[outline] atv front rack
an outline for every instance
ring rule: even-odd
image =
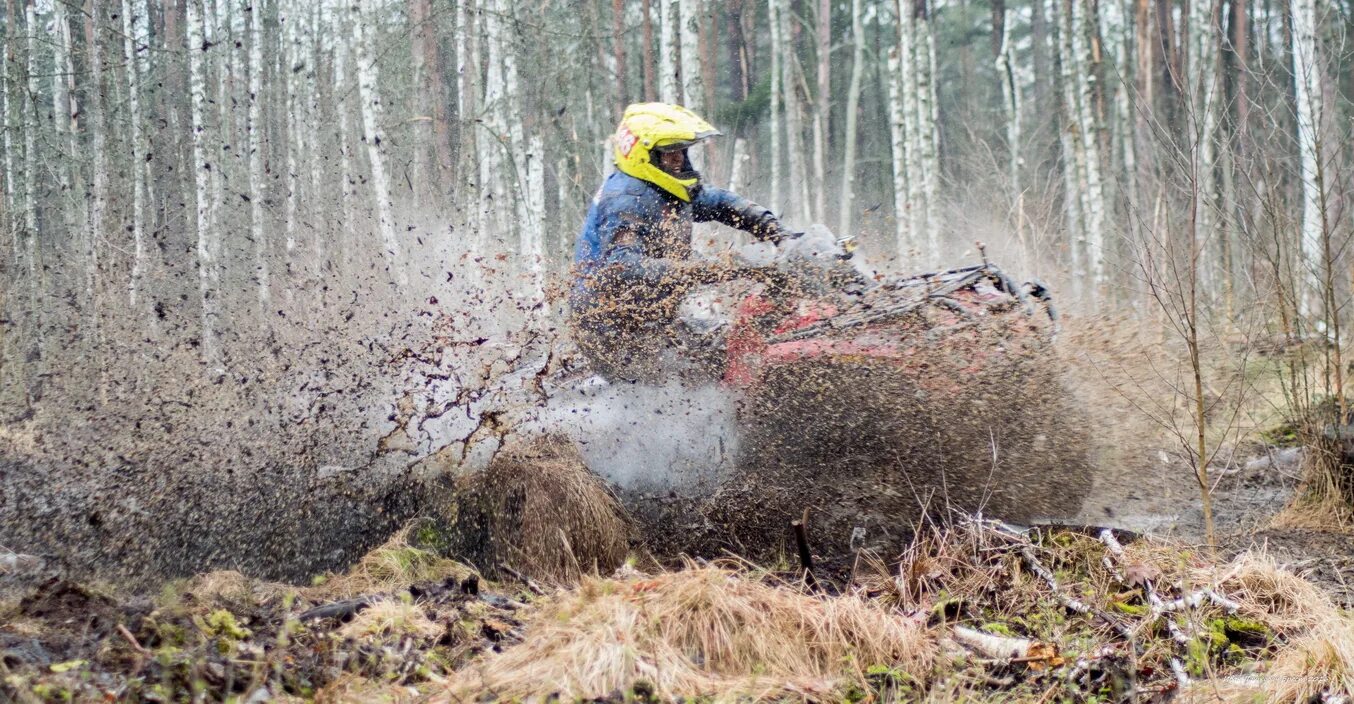
[[[789,342],[861,326],[892,321],[912,314],[927,304],[937,304],[952,310],[962,317],[971,317],[972,313],[949,297],[953,293],[972,287],[985,278],[999,290],[1011,296],[1033,314],[1033,309],[1024,291],[1003,272],[992,264],[984,264],[913,276],[884,283],[879,288],[904,293],[905,298],[881,305],[875,304],[858,311],[837,316],[771,337],[769,343]]]

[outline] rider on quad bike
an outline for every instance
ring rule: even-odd
[[[713,126],[683,106],[660,103],[640,103],[627,106],[613,141],[616,169],[604,182],[594,198],[576,246],[574,284],[571,299],[577,343],[595,372],[610,380],[649,381],[663,375],[670,361],[662,359],[680,348],[702,345],[677,329],[677,309],[684,296],[695,286],[746,277],[769,283],[774,271],[691,260],[692,222],[715,221],[747,232],[760,241],[779,242],[802,234],[789,230],[766,208],[723,189],[702,183],[687,154],[691,147],[720,134]],[[701,349],[678,355],[687,361],[700,356]]]

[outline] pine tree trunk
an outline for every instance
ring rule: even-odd
[[[841,209],[839,231],[843,236],[850,235],[852,231],[854,210],[858,116],[865,53],[864,18],[860,0],[852,0],[852,26],[853,60],[847,99],[843,172],[840,205]]]

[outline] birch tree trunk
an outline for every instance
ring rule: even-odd
[[[1190,4],[1189,23],[1189,52],[1190,135],[1193,148],[1191,156],[1194,186],[1193,209],[1194,235],[1200,239],[1202,251],[1206,254],[1205,265],[1201,267],[1204,289],[1211,291],[1216,289],[1218,268],[1214,264],[1220,260],[1217,215],[1219,184],[1217,176],[1217,143],[1218,45],[1219,29],[1218,24],[1219,0],[1198,0]]]
[[[679,0],[658,0],[660,44],[657,65],[659,76],[659,101],[676,104],[682,102],[681,88],[678,78],[679,65],[677,27],[680,17]]]
[[[700,50],[700,25],[702,13],[702,0],[679,0],[679,27],[683,105],[697,114],[706,118],[702,69],[702,56]],[[703,168],[707,149],[695,149],[690,151],[689,155],[695,168],[699,170]]]
[[[300,80],[294,69],[300,61],[300,18],[298,0],[280,0],[284,64],[287,68],[283,75],[285,102],[286,147],[285,156],[286,184],[284,237],[287,268],[287,274],[295,277],[294,263],[297,238],[300,180],[299,155],[303,148],[301,141],[301,91]],[[363,49],[360,45],[364,21],[359,15],[354,32],[359,44],[359,58]],[[288,282],[287,293],[292,291],[295,282]],[[369,128],[365,136],[370,139],[372,135]],[[356,0],[359,7],[364,0]]]
[[[470,0],[464,0],[457,4],[457,72],[458,116],[461,126],[460,161],[459,170],[463,175],[460,185],[463,191],[463,217],[469,231],[476,234],[477,241],[482,241],[483,227],[481,220],[482,181],[478,178],[482,151],[477,147],[483,140],[483,131],[476,123],[479,116],[479,105],[478,100],[480,65],[477,39],[479,34],[478,12],[473,8]]]
[[[803,107],[800,95],[800,76],[794,50],[789,12],[781,0],[778,16],[780,41],[782,52],[780,59],[781,76],[780,80],[785,107],[786,147],[788,151],[790,170],[790,191],[791,203],[786,209],[787,215],[807,221],[812,220],[807,180],[807,156],[803,147]]]
[[[831,85],[831,16],[832,0],[819,0],[817,30],[817,99],[814,113],[813,134],[814,209],[818,217],[826,219],[826,159],[827,144],[830,134]]]
[[[643,94],[645,102],[654,102],[657,98],[657,91],[654,73],[654,49],[652,0],[642,0],[642,19],[643,49],[642,53],[643,65],[642,69],[643,81]],[[659,0],[661,13],[661,3],[665,0]]]
[[[924,201],[925,205],[925,233],[932,266],[938,263],[940,254],[939,205],[940,178],[937,83],[938,72],[935,41],[928,0],[916,0],[917,8],[916,18],[917,36],[916,42],[918,79],[917,92],[921,103],[918,107],[918,113]]]
[[[74,135],[75,131],[72,127],[72,116],[77,114],[73,92],[68,90],[69,71],[68,60],[71,53],[71,37],[65,5],[59,2],[52,5],[52,34],[49,40],[52,48],[50,76],[52,88],[52,142],[59,152],[69,146],[61,143]],[[71,174],[74,163],[74,151],[67,157],[59,156],[48,163],[47,167],[56,177],[56,213],[63,227],[67,229],[74,229],[75,225],[69,196],[73,191]],[[61,242],[53,242],[54,248],[61,249]]]
[[[201,0],[187,0],[187,15],[191,85],[192,154],[195,177],[195,193],[198,265],[201,312],[201,348],[210,376],[222,376],[224,371],[218,335],[219,321],[218,303],[220,276],[216,259],[217,245],[211,231],[211,198],[209,176],[211,165],[208,161],[204,134],[207,97],[206,78],[203,54],[208,46]]]
[[[44,335],[42,323],[40,270],[38,240],[38,212],[37,189],[38,174],[37,155],[37,135],[41,121],[37,102],[39,95],[39,74],[36,38],[38,30],[35,1],[29,0],[26,6],[27,50],[26,64],[27,104],[24,113],[24,142],[25,202],[24,206],[25,226],[25,257],[28,273],[29,308],[27,318],[29,325],[29,340],[34,349],[40,352]]]
[[[261,135],[264,126],[262,122],[263,60],[262,4],[257,2],[248,9],[250,15],[249,46],[249,91],[248,134],[251,237],[254,245],[255,263],[255,275],[260,320],[266,320],[270,300],[269,245],[266,229],[264,207],[264,192],[263,149]],[[344,169],[344,179],[348,175]]]
[[[854,211],[858,117],[865,48],[864,19],[861,0],[852,0],[852,38],[853,46],[852,71],[848,87],[842,184],[841,192],[839,232],[844,236],[850,235],[852,231],[852,222]]]
[[[401,287],[406,285],[407,277],[402,265],[400,248],[395,229],[392,198],[382,145],[382,124],[384,117],[384,108],[378,86],[378,75],[372,43],[371,29],[365,26],[371,0],[362,0],[355,8],[354,39],[357,46],[357,78],[364,136],[372,179],[373,195],[378,213],[378,224],[383,246],[383,255],[396,283]]]
[[[1301,242],[1303,289],[1299,300],[1303,317],[1310,319],[1322,314],[1323,272],[1331,265],[1326,254],[1328,234],[1323,222],[1324,186],[1321,167],[1321,141],[1320,130],[1325,106],[1322,93],[1321,78],[1323,57],[1317,31],[1317,0],[1292,0],[1292,54],[1297,122],[1299,162],[1302,201],[1301,218]]]
[[[356,177],[352,163],[349,96],[354,92],[348,77],[350,70],[350,41],[336,40],[333,49],[333,76],[334,110],[337,116],[337,147],[339,162],[339,218],[334,224],[342,254],[340,260],[345,272],[352,272],[354,267],[354,255],[357,248],[351,237]],[[345,0],[332,0],[329,10],[334,36],[348,37],[348,13],[344,4]]]
[[[768,0],[768,22],[770,29],[770,119],[771,185],[770,207],[777,212],[783,213],[785,209],[781,199],[782,170],[781,121],[781,63],[783,38],[780,31],[781,0]]]
[[[506,109],[507,93],[503,57],[503,43],[502,0],[488,0],[484,19],[485,27],[483,36],[486,43],[484,101],[485,118],[483,127],[486,137],[481,146],[480,179],[485,196],[482,201],[485,211],[483,226],[495,236],[507,239],[511,230],[512,194],[508,193],[505,172],[511,161],[505,158],[505,151],[510,148],[507,123],[510,118]]]
[[[1011,32],[1014,16],[1006,6],[1004,0],[999,0],[993,5],[994,21],[1001,23],[995,62],[1006,115],[1006,137],[1008,153],[1008,176],[1013,202],[1019,200],[1022,192],[1020,181],[1021,107],[1021,95],[1014,62],[1014,50]],[[1117,0],[1106,0],[1111,3]]]
[[[895,246],[900,261],[907,261],[912,249],[908,192],[908,165],[904,102],[901,85],[902,73],[899,46],[891,46],[887,52],[886,77],[888,88],[888,96],[892,176],[895,222]]]
[[[131,149],[131,177],[133,181],[132,227],[133,243],[133,260],[128,286],[128,304],[134,311],[138,304],[138,296],[145,268],[144,216],[146,205],[146,182],[144,165],[144,145],[142,139],[142,121],[140,87],[140,68],[137,56],[137,37],[131,0],[123,0],[121,6],[125,70],[128,88],[128,101]]]
[[[102,45],[99,35],[99,20],[102,12],[100,0],[85,0],[85,30],[91,90],[87,90],[89,113],[86,122],[89,127],[92,164],[89,216],[84,241],[84,304],[87,308],[88,322],[87,341],[94,351],[95,363],[103,367],[100,360],[102,343],[101,312],[99,303],[100,273],[99,239],[103,234],[107,196],[107,176],[106,141],[104,125]]]

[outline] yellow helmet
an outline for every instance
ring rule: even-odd
[[[663,103],[635,103],[626,108],[614,139],[614,156],[617,167],[624,173],[657,186],[686,202],[691,201],[692,189],[698,182],[699,175],[689,168],[678,174],[666,172],[652,160],[652,153],[675,149],[685,149],[701,141],[720,134],[714,127],[685,107]]]

